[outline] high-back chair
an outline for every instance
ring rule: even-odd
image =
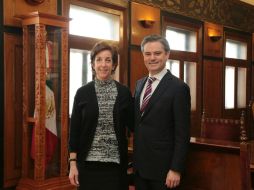
[[[242,112],[240,117],[237,121],[237,119],[214,118],[207,118],[205,114],[205,111],[203,111],[201,122],[201,137],[206,138],[222,140],[234,141],[238,141],[242,142],[243,141],[247,141],[247,138],[245,126],[244,111]]]

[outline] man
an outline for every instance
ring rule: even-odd
[[[136,172],[136,190],[164,190],[177,187],[180,183],[181,175],[183,169],[189,143],[190,136],[189,132],[190,124],[190,91],[188,85],[170,73],[165,67],[170,54],[170,50],[169,45],[166,39],[158,35],[151,35],[144,38],[141,44],[141,48],[144,58],[144,62],[149,72],[149,77],[145,77],[137,81],[135,92],[135,118],[136,122],[134,134],[134,168]]]

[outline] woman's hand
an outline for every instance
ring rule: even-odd
[[[79,186],[79,182],[78,177],[79,174],[78,173],[77,164],[76,166],[76,161],[74,162],[70,162],[70,166],[69,177],[70,183],[75,186]]]

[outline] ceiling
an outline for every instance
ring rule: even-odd
[[[249,4],[254,6],[254,0],[239,0],[241,1]]]

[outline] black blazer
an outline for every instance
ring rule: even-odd
[[[134,169],[139,172],[140,175],[145,178],[155,180],[165,180],[168,171],[171,169],[175,171],[182,172],[184,168],[184,164],[190,139],[190,91],[188,85],[187,85],[179,79],[174,76],[168,71],[162,79],[155,90],[143,114],[140,113],[140,95],[147,79],[147,77],[141,79],[136,83],[135,96],[135,120],[136,122],[134,132]]]
[[[84,161],[91,146],[95,132],[98,120],[99,111],[94,81],[93,81],[78,89],[75,96],[74,100],[73,109],[71,117],[70,133],[69,140],[69,152],[77,152],[77,159],[79,164]],[[127,159],[128,144],[127,142],[126,127],[129,127],[132,131],[133,125],[133,102],[130,90],[116,81],[115,80],[118,93],[114,107],[113,112],[114,130],[115,128],[116,136],[118,141],[118,145],[120,157],[120,163],[123,167],[124,171],[127,167],[128,160]]]

